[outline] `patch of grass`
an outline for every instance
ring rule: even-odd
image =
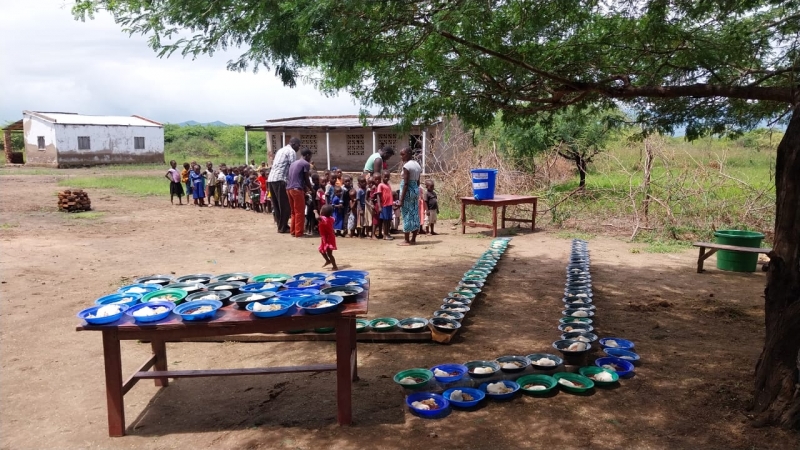
[[[15,228],[19,226],[18,224],[6,223],[0,223],[0,229],[8,229]]]
[[[168,183],[163,177],[151,176],[136,176],[125,175],[121,176],[115,176],[77,177],[60,180],[59,185],[65,187],[87,189],[112,189],[125,194],[145,196],[152,195],[168,195],[169,189]]]
[[[42,168],[31,168],[25,169],[9,168],[4,169],[0,170],[0,176],[34,175],[59,175],[58,169]]]
[[[678,253],[683,251],[692,246],[690,242],[678,241],[672,241],[654,240],[646,243],[647,245],[641,248],[635,248],[631,249],[631,253],[638,253],[642,252],[647,253],[665,254],[670,253]]]
[[[84,211],[86,212],[69,213],[64,216],[71,219],[90,220],[96,220],[101,218],[106,214],[102,212],[90,211]]]
[[[596,235],[592,233],[578,231],[572,230],[563,230],[565,231],[560,231],[556,233],[556,237],[563,239],[575,239],[588,240],[592,239],[596,237]]]

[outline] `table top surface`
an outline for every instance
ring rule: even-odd
[[[533,201],[539,198],[535,196],[514,195],[506,194],[498,194],[500,195],[495,195],[493,199],[487,200],[477,200],[473,197],[461,197],[461,202],[480,203],[490,204],[495,203],[499,203],[511,201]]]
[[[258,318],[245,309],[239,309],[232,304],[220,308],[213,319],[194,321],[183,321],[180,315],[172,313],[166,318],[158,321],[146,323],[136,323],[131,316],[124,314],[122,318],[116,322],[105,325],[90,325],[85,322],[76,327],[76,331],[100,331],[112,329],[116,329],[121,331],[171,329],[228,327],[276,319],[290,319],[301,323],[304,318],[312,318],[365,315],[368,311],[369,289],[365,289],[357,298],[355,302],[341,304],[336,311],[327,314],[317,315],[306,314],[303,310],[295,306],[285,315],[272,318]]]

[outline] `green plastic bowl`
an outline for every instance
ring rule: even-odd
[[[273,282],[283,284],[292,279],[292,275],[284,274],[272,273],[274,274],[262,274],[254,276],[250,279],[250,283],[263,282]]]
[[[399,322],[398,319],[392,318],[377,318],[369,322],[369,326],[376,331],[389,331],[395,328]],[[376,326],[380,322],[385,322],[390,325]]]
[[[369,326],[370,322],[368,320],[364,319],[357,319],[356,322],[356,332],[362,332],[366,331]]]
[[[160,289],[160,290],[149,293],[143,296],[141,302],[144,303],[148,302],[152,300],[156,300],[171,301],[177,305],[183,302],[186,297],[187,297],[188,293],[181,289]],[[172,297],[170,298],[164,298],[166,297]]]
[[[413,389],[423,387],[433,378],[433,374],[430,370],[422,368],[416,368],[399,372],[393,377],[394,382],[405,388]],[[407,377],[412,377],[423,381],[412,384],[404,384],[399,381]]]
[[[582,375],[592,380],[596,385],[600,386],[604,386],[611,385],[619,381],[619,375],[614,371],[606,369],[601,367],[593,366],[587,366],[579,368],[578,372]],[[612,377],[612,381],[598,381],[593,378],[593,376],[601,372],[605,372],[609,373]]]
[[[466,277],[475,276],[479,276],[483,278],[489,277],[488,276],[490,272],[491,271],[480,269],[470,269],[464,273],[465,278]]]
[[[583,375],[567,372],[560,372],[553,375],[553,378],[557,381],[563,379],[571,381],[571,382],[580,383],[583,387],[571,387],[558,383],[560,388],[568,392],[579,394],[587,392],[594,387],[594,381]]]
[[[518,378],[516,381],[520,386],[521,391],[525,394],[536,396],[544,396],[549,394],[558,384],[556,379],[549,375],[537,374],[527,375]],[[526,389],[525,386],[533,384],[546,386],[544,390],[534,390]]]
[[[456,298],[463,297],[472,300],[476,297],[476,294],[467,290],[462,290],[461,289],[447,293],[447,297],[452,298]],[[458,294],[459,295],[454,295],[454,294]]]

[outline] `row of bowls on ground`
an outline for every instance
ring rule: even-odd
[[[186,321],[212,319],[220,308],[230,305],[250,311],[257,317],[266,318],[285,315],[295,306],[310,314],[324,314],[336,310],[340,304],[355,301],[368,285],[368,271],[347,270],[330,273],[310,272],[293,275],[283,274],[269,274],[255,275],[243,272],[230,273],[217,276],[210,274],[194,274],[176,278],[169,275],[154,275],[136,279],[134,284],[121,287],[117,293],[104,296],[95,301],[95,305],[79,312],[77,316],[91,325],[111,324],[121,319],[123,315],[129,315],[137,322],[144,323],[162,320],[174,312]]]
[[[501,356],[494,360],[475,360],[460,364],[440,364],[429,369],[421,368],[409,369],[396,373],[393,380],[403,388],[406,395],[406,404],[413,413],[428,417],[443,415],[452,407],[470,410],[487,398],[495,400],[509,400],[523,393],[534,397],[555,395],[558,391],[556,387],[573,394],[584,394],[596,386],[603,387],[616,385],[620,377],[619,373],[599,366],[580,367],[577,373],[567,372],[562,358],[548,353],[536,353],[525,356],[513,355]],[[621,339],[617,344],[623,346],[629,343]],[[618,348],[604,347],[607,352]],[[599,378],[597,374],[608,374]]]
[[[487,282],[488,276],[494,271],[499,260],[507,249],[511,238],[497,238],[492,241],[489,248],[481,255],[473,266],[466,272],[458,283],[455,290],[448,293],[439,309],[433,313],[430,323],[436,329],[443,332],[452,332],[461,327],[461,321],[470,310],[473,302]]]
[[[598,339],[608,357],[596,359],[595,366],[580,367],[577,374],[559,369],[564,363],[582,365],[592,345],[598,338],[592,331],[593,316],[596,309],[592,303],[593,299],[587,242],[574,239],[567,275],[563,300],[565,307],[558,329],[563,333],[560,340],[553,343],[553,347],[563,353],[564,359],[545,353],[537,353],[525,356],[508,355],[500,357],[493,361],[471,361],[464,364],[443,364],[429,369],[410,369],[396,374],[393,380],[407,390],[428,390],[424,392],[413,392],[406,397],[406,403],[413,412],[423,416],[437,416],[445,413],[451,405],[458,408],[472,409],[487,396],[496,400],[506,400],[512,398],[520,392],[534,396],[544,396],[553,394],[556,385],[567,392],[582,394],[598,386],[615,385],[621,377],[631,376],[633,372],[633,362],[640,359],[632,350],[634,346],[633,342],[618,338]],[[444,391],[439,394],[432,391]]]

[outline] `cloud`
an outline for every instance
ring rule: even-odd
[[[261,70],[258,74],[230,72],[225,69],[227,61],[237,57],[240,51],[217,52],[214,57],[184,58],[178,55],[160,60],[148,46],[144,36],[127,36],[108,14],[98,14],[94,20],[83,22],[74,20],[70,10],[72,2],[64,0],[0,0],[0,54],[3,60],[0,76],[0,120],[18,120],[23,110],[80,112],[86,114],[128,115],[137,114],[162,122],[179,122],[192,119],[200,122],[219,121],[241,124],[260,122],[269,118],[309,115],[358,114],[359,107],[347,93],[329,99],[309,85],[287,88],[269,71]]]

